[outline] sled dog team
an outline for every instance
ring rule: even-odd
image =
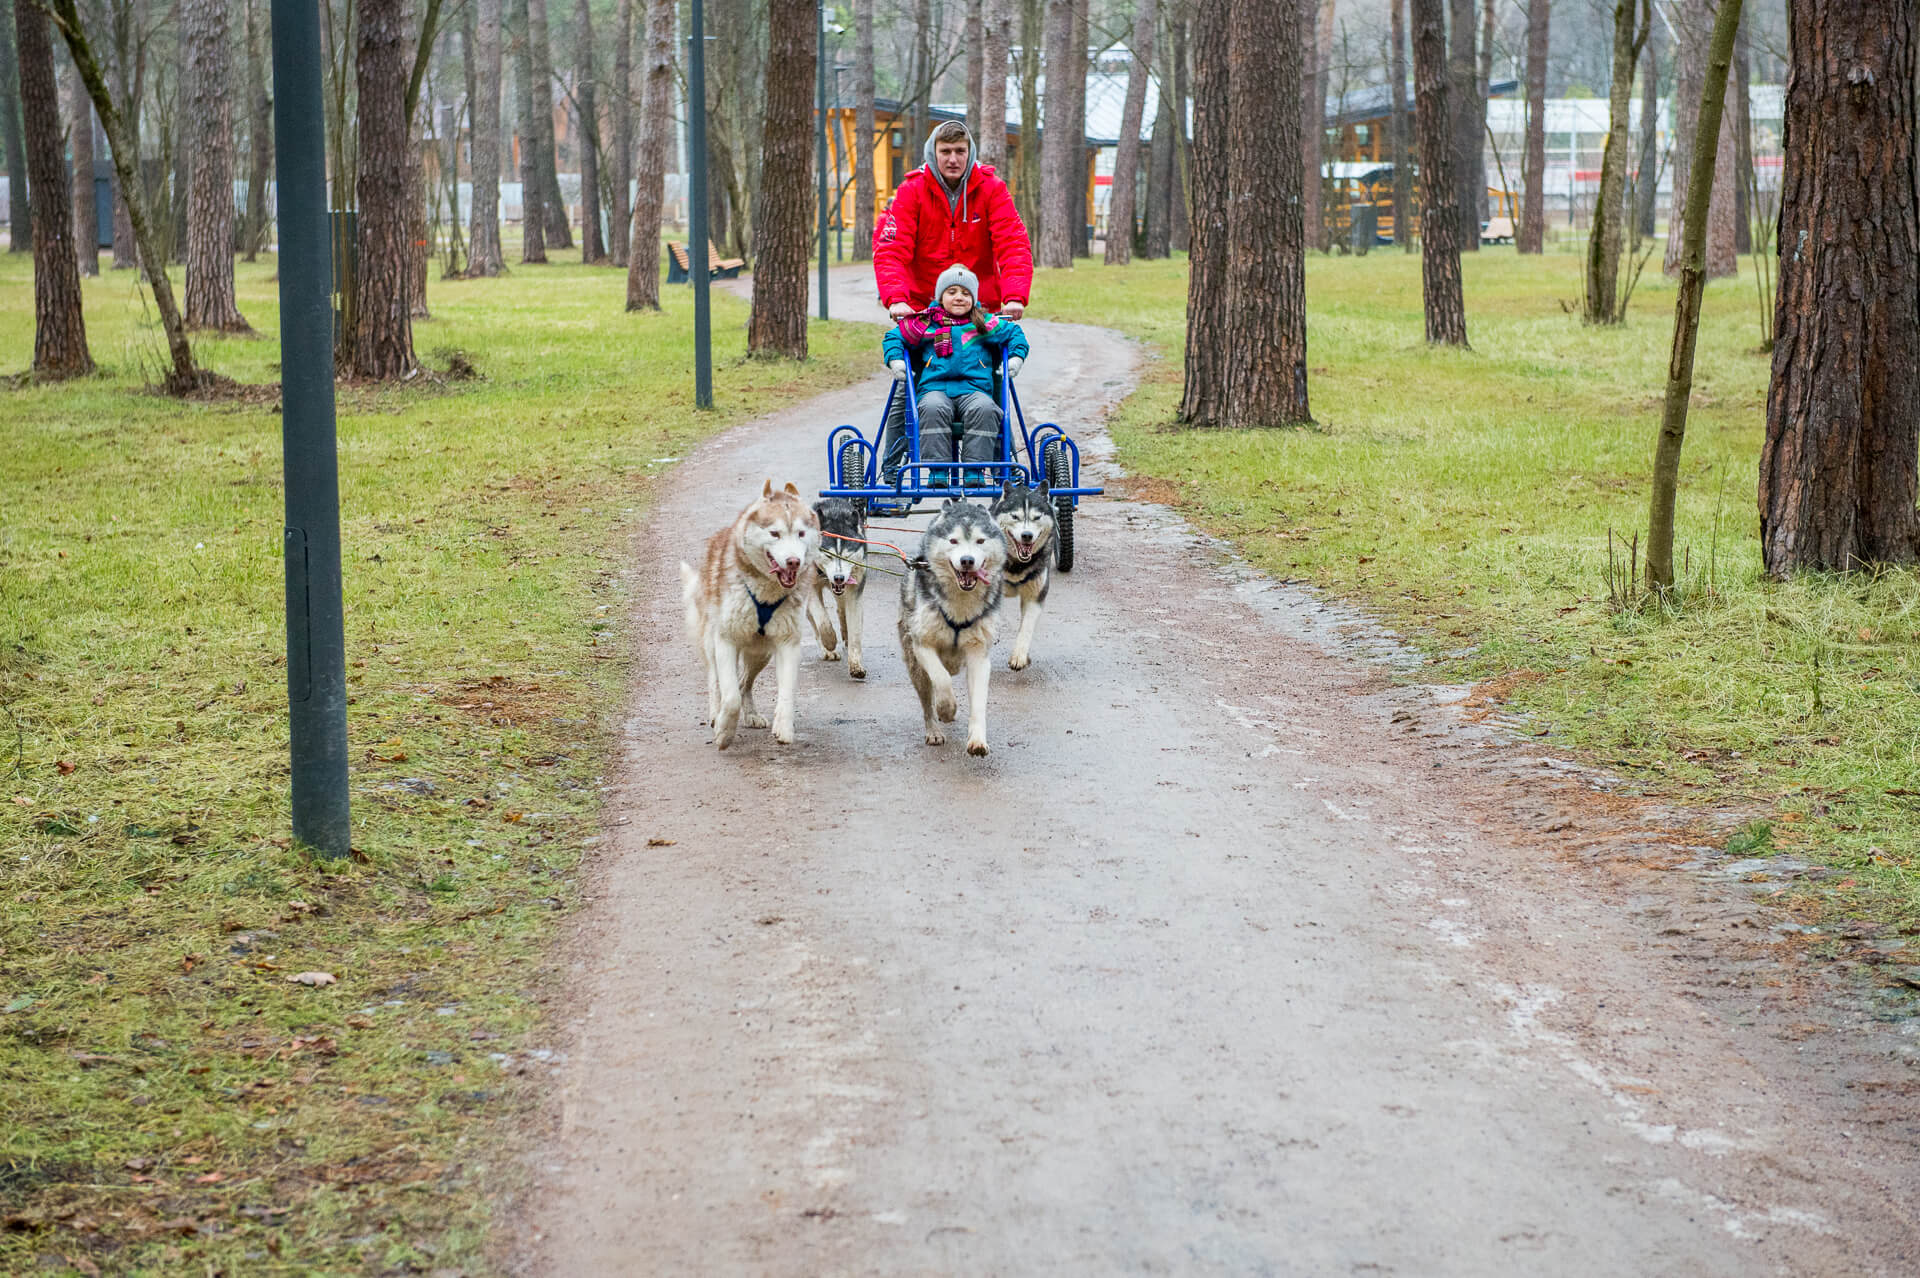
[[[792,482],[777,490],[769,479],[761,495],[709,540],[702,566],[680,564],[688,630],[705,670],[714,744],[724,751],[742,728],[770,728],[776,743],[791,744],[803,633],[802,612],[811,622],[827,661],[839,661],[842,642],[850,676],[863,680],[862,599],[867,577],[867,523],[863,504],[838,498],[808,504]],[[988,753],[985,716],[995,614],[1008,594],[1020,599],[1020,623],[1008,668],[1026,669],[1055,559],[1053,507],[1047,487],[1007,483],[990,508],[952,497],[934,515],[902,580],[897,629],[902,655],[922,709],[926,744],[941,745],[957,711],[953,676],[966,669],[969,700],[967,752],[980,757]],[[753,684],[770,661],[775,667],[776,694],[771,722],[756,709]]]

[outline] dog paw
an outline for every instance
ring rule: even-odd
[[[771,738],[777,743],[783,745],[791,745],[795,741],[792,725],[783,725],[774,727]]]
[[[861,664],[857,662],[849,662],[848,672],[851,678],[858,680],[864,680],[867,673],[865,667]]]
[[[769,727],[769,720],[763,715],[756,713],[747,713],[742,715],[741,722],[743,727],[755,729],[764,729]]]
[[[822,656],[822,661],[833,662],[837,662],[841,660],[841,655],[837,649],[828,648],[830,649],[823,649]]]
[[[966,749],[969,755],[977,757],[985,757],[989,752],[988,746],[984,739],[975,738],[968,741]]]
[[[714,737],[714,744],[718,750],[724,751],[733,743],[734,733],[730,728],[725,730],[716,730]]]
[[[1009,658],[1008,666],[1009,670],[1018,671],[1028,668],[1031,663],[1030,657],[1024,653],[1015,653]]]
[[[935,703],[934,708],[935,716],[942,722],[953,722],[957,715],[957,704],[951,693],[942,695]]]
[[[930,746],[937,746],[945,743],[946,737],[937,727],[929,727],[925,734],[925,743]]]

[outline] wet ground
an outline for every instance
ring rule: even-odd
[[[1013,612],[1002,627],[989,695],[989,758],[925,744],[893,634],[894,580],[869,590],[864,684],[807,647],[794,747],[752,731],[724,755],[711,747],[699,667],[682,634],[677,568],[769,478],[819,487],[829,426],[876,417],[886,383],[880,378],[713,440],[671,477],[635,550],[633,632],[640,659],[608,821],[556,992],[555,1101],[517,1229],[525,1274],[1909,1274],[1920,1272],[1920,1071],[1911,1009],[1862,995],[1795,957],[1798,939],[1764,903],[1786,865],[1734,864],[1710,851],[1713,815],[1670,810],[1547,754],[1460,689],[1413,686],[1391,636],[1301,590],[1266,581],[1151,503],[1104,498],[1082,506],[1076,570],[1057,580],[1028,671],[1006,671]],[[1131,384],[1135,353],[1111,333],[1038,321],[1021,392],[1098,455],[1102,414]],[[835,313],[878,317],[857,276],[839,275]]]

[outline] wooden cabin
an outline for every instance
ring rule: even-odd
[[[1393,241],[1392,91],[1389,85],[1377,85],[1346,95],[1329,115],[1323,174],[1323,208],[1336,242],[1346,242],[1360,209],[1370,206],[1379,244]],[[1518,193],[1498,184],[1498,164],[1488,166],[1491,180],[1487,188],[1490,230],[1499,231],[1502,218],[1510,226],[1518,220]],[[1413,90],[1407,86],[1407,123],[1410,158],[1417,164],[1417,146],[1413,131]],[[1521,88],[1518,80],[1495,81],[1489,86],[1491,98],[1504,98]],[[1419,236],[1419,187],[1416,180],[1409,202],[1413,237]]]

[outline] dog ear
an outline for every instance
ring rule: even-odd
[[[1008,478],[1003,481],[1002,495],[1003,499],[1011,496],[1014,490],[1015,484],[1011,478]]]
[[[826,503],[824,499],[812,503],[811,508],[816,518],[822,517]]]
[[[773,494],[773,488],[771,479],[769,478],[764,481],[762,498],[770,498]]]
[[[796,497],[800,497],[800,491],[794,483],[790,481],[785,484],[784,489],[785,493],[789,494]]]
[[[1047,481],[1043,480],[1035,491],[1037,497],[1044,499],[1048,497],[1049,493],[1049,485]]]

